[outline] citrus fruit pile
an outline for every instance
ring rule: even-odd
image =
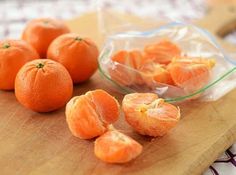
[[[75,33],[70,33],[69,29],[62,21],[48,18],[43,18],[30,21],[24,30],[21,39],[16,40],[8,39],[0,41],[0,90],[14,90],[16,98],[23,106],[37,112],[48,112],[56,110],[66,105],[65,113],[68,126],[73,135],[82,139],[89,139],[96,138],[94,148],[94,152],[97,157],[105,162],[114,163],[125,163],[137,157],[142,151],[142,145],[130,137],[120,132],[114,128],[112,124],[117,121],[120,115],[120,106],[117,100],[105,91],[100,89],[88,92],[83,95],[72,97],[73,91],[73,84],[83,83],[90,78],[97,69],[99,52],[95,43],[90,38],[83,38]],[[165,42],[160,45],[150,45],[145,48],[145,57],[140,51],[122,51],[114,55],[113,59],[120,63],[130,65],[132,68],[142,70],[147,78],[145,78],[146,83],[149,83],[149,78],[153,77],[157,81],[184,86],[184,83],[189,77],[205,73],[205,77],[198,77],[203,81],[207,81],[208,70],[212,67],[212,63],[201,60],[197,60],[191,61],[186,58],[181,59],[171,60],[173,56],[180,56],[180,50],[174,45],[168,42]],[[163,136],[172,128],[176,125],[180,118],[180,112],[179,108],[167,103],[155,94],[149,93],[133,93],[125,96],[122,103],[122,108],[127,122],[136,131],[142,135],[155,136]],[[131,83],[143,83],[145,79],[141,76],[134,76],[131,71],[116,67],[122,73],[118,76],[116,70],[110,72],[112,76],[128,86]],[[146,62],[147,58],[154,62],[161,61],[150,67]],[[124,78],[128,76],[132,78],[134,82],[129,82]],[[164,50],[156,52],[157,48],[161,48]],[[189,74],[185,72],[185,68],[190,70]],[[168,48],[162,48],[167,44]],[[165,68],[164,64],[169,64]],[[186,77],[181,77],[182,73]],[[195,83],[191,86],[197,86]]]
[[[185,92],[190,93],[194,92],[200,89],[205,86],[209,82],[211,69],[215,66],[215,59],[210,59],[190,57],[184,54],[180,47],[176,44],[169,40],[165,39],[153,44],[149,44],[144,47],[143,51],[137,50],[121,50],[115,53],[111,58],[112,62],[115,63],[109,70],[110,77],[114,80],[120,84],[125,86],[140,85],[145,85],[153,90],[157,84],[176,86],[183,89]]]
[[[72,96],[73,90],[73,84],[81,83],[89,79],[96,70],[98,66],[98,62],[97,60],[99,53],[98,49],[94,42],[87,38],[83,38],[75,33],[71,33],[68,27],[60,20],[48,18],[42,18],[38,19],[35,19],[29,22],[22,33],[22,39],[12,40],[14,39],[8,39],[0,41],[0,90],[15,90],[15,94],[17,99],[21,104],[30,109],[37,112],[49,112],[61,108],[69,101]]]

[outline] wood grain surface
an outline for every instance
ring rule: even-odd
[[[170,175],[196,175],[201,173],[226,149],[236,140],[236,115],[234,111],[236,99],[236,89],[217,101],[208,103],[193,101],[184,104],[180,104],[182,117],[180,123],[167,135],[163,137],[154,139],[150,137],[144,137],[137,134],[130,128],[124,120],[123,114],[120,118],[119,121],[115,123],[115,127],[132,137],[138,140],[144,147],[143,153],[135,160],[129,163],[121,165],[115,164],[107,164],[100,161],[94,156],[93,149],[93,140],[81,140],[72,136],[67,127],[64,113],[64,109],[46,114],[33,112],[23,107],[17,102],[13,92],[3,91],[0,92],[0,175],[13,175],[17,174],[24,175],[39,175],[43,174],[58,175],[67,175],[71,174],[84,175],[90,174],[97,175],[125,175],[129,174],[142,175],[157,175],[161,174]],[[89,36],[101,44],[103,39],[96,27],[96,14],[89,14],[80,18],[68,21],[68,24],[74,32],[77,32],[84,36]],[[114,95],[121,101],[122,96],[106,86],[97,73],[88,82],[74,87],[74,95],[79,95],[84,93],[89,90],[100,88],[107,90]],[[226,49],[235,49],[232,45],[221,41]],[[144,24],[134,17],[130,17],[131,21]],[[223,22],[228,22],[232,19],[222,22],[222,26],[224,26]],[[211,21],[208,21],[210,27]]]

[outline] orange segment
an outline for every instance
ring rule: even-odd
[[[143,64],[144,60],[141,52],[136,50],[130,51],[128,51],[122,50],[118,52],[111,58],[114,63],[114,66],[108,70],[112,79],[123,85],[131,85],[136,83],[138,84],[142,84],[142,80],[138,72],[134,71],[137,69]]]
[[[119,113],[119,104],[115,98],[103,90],[99,90],[101,89],[98,90],[90,91],[85,94],[91,99],[91,100],[95,105],[97,113],[102,117],[103,118],[101,118],[103,122],[110,124],[114,122],[118,119]]]
[[[78,137],[82,139],[89,139],[98,136],[102,134],[107,130],[105,125],[101,122],[97,113],[96,112],[94,104],[91,103],[85,95],[80,96],[72,98],[66,107],[66,117],[69,128],[74,136]]]
[[[136,50],[128,51],[122,50],[118,52],[112,57],[112,61],[114,61],[121,64],[128,66],[132,68],[137,69],[142,65],[143,61],[142,53],[140,51]]]
[[[151,93],[131,93],[133,94],[126,95],[124,98],[122,103],[126,103],[121,106],[128,112],[133,112],[134,108],[143,104],[150,104],[150,103],[158,98],[157,94]]]
[[[72,98],[69,102],[66,107],[66,118],[69,128],[73,135],[82,139],[88,139],[96,137],[104,133],[107,129],[108,125],[114,122],[118,119],[119,115],[119,105],[115,98],[110,95],[106,92],[102,90],[96,90],[88,92],[84,95],[79,96]]]
[[[130,51],[129,56],[130,61],[131,63],[131,67],[135,68],[133,69],[138,69],[143,64],[145,60],[144,60],[141,52],[136,50],[132,50],[134,51]]]
[[[179,62],[174,62],[169,65],[168,64],[168,69],[172,78],[176,85],[177,85],[182,88],[184,88],[186,92],[193,92],[205,86],[208,82],[210,78],[210,74],[209,65],[201,63],[197,63],[193,62],[190,63],[178,61]]]
[[[114,130],[115,131],[109,131],[104,134],[98,138],[96,139],[95,144],[94,151],[96,156],[100,159],[105,162],[112,163],[123,163],[128,162],[137,157],[142,151],[142,146],[137,142],[131,138],[119,132]]]
[[[128,52],[126,50],[122,50],[113,55],[112,60],[112,61],[122,64],[126,65],[127,63],[126,62],[128,61],[127,57],[128,59]]]
[[[179,108],[167,103],[162,99],[158,98],[157,95],[150,93],[132,93],[134,94],[129,94],[125,96],[122,103],[122,107],[124,112],[126,121],[139,133],[143,135],[147,135],[156,137],[157,136],[162,136],[165,134],[172,128],[176,125],[180,118],[180,112]]]
[[[150,59],[157,63],[163,64],[167,64],[171,62],[172,58],[177,57],[179,57],[181,54],[181,50],[177,45],[172,42],[168,40],[163,40],[157,43],[153,44],[151,44],[147,45],[144,49],[144,56],[146,60],[150,60]]]
[[[146,64],[138,70],[142,72],[142,75],[141,73],[144,83],[145,81],[147,85],[151,87],[153,87],[155,82],[160,83],[173,85],[174,83],[171,77],[169,72],[167,71],[163,65],[156,63],[152,62],[154,63]]]
[[[210,69],[214,67],[216,63],[215,60],[215,59],[210,58],[212,59],[198,58],[194,58],[182,57],[180,58],[173,58],[172,62],[187,63],[193,63],[200,64],[204,64]]]

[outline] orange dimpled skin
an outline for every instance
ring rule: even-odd
[[[113,56],[111,59],[114,63],[115,66],[110,68],[109,71],[111,78],[119,83],[123,85],[127,85],[128,86],[134,84],[142,84],[142,80],[141,77],[137,71],[134,70],[136,70],[144,63],[144,59],[141,52],[137,50],[128,51],[122,50],[113,55]]]
[[[99,52],[97,47],[94,42],[87,38],[82,38],[77,35],[79,34],[72,33],[68,33],[70,34],[65,34],[59,37],[53,41],[49,48],[47,53],[47,57],[54,60],[59,62],[65,66],[69,72],[71,76],[74,83],[80,83],[85,81],[89,79],[94,73],[97,70],[98,66],[98,58]]]
[[[53,40],[59,36],[63,34],[68,33],[70,32],[67,26],[61,21],[56,19],[46,18],[38,18],[40,19],[35,19],[29,22],[24,30],[21,38],[33,46],[39,54],[41,58],[46,58],[47,51],[48,47]]]
[[[15,94],[17,99],[21,104],[30,109],[37,112],[47,112],[55,110],[60,108],[64,106],[68,102],[72,95],[73,89],[73,84],[70,76],[68,72],[63,65],[52,60],[46,59],[38,59],[27,63],[21,68],[16,77],[15,84]]]
[[[181,55],[181,51],[179,47],[175,44],[168,40],[163,40],[155,44],[151,44],[147,45],[144,49],[144,56],[146,60],[150,60],[150,59],[157,63],[164,64],[169,64],[174,57],[178,57]]]
[[[126,121],[139,133],[143,135],[154,136],[154,137],[158,136],[162,136],[164,135],[172,128],[177,124],[180,118],[180,112],[179,108],[178,108],[173,105],[167,103],[162,99],[158,98],[156,94],[150,93],[132,93],[134,94],[129,94],[125,96],[122,103],[122,107],[124,112]]]
[[[85,95],[78,96],[71,99],[66,106],[66,118],[69,128],[73,135],[82,139],[90,139],[98,136],[102,134],[107,131],[108,125],[114,123],[118,119],[119,115],[119,105],[116,99],[103,90],[88,91]]]
[[[137,157],[137,156],[141,154],[142,150],[142,145],[141,145],[137,142],[131,138],[117,131],[113,130],[114,131],[109,131],[104,134],[98,138],[96,139],[95,144],[94,151],[96,156],[103,161],[109,163],[125,163],[130,161]]]
[[[4,41],[0,41],[0,89],[3,90],[13,90],[14,88],[14,83],[16,75],[20,68],[27,62],[36,59],[40,58],[39,57],[38,53],[34,50],[34,48],[24,41],[20,40],[2,40]]]

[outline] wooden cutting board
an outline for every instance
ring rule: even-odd
[[[21,106],[16,100],[13,92],[0,91],[0,175],[26,174],[35,175],[47,174],[54,175],[67,175],[71,174],[84,175],[90,174],[97,175],[125,175],[129,174],[142,175],[157,175],[161,174],[170,175],[196,175],[201,173],[225,150],[236,141],[236,115],[234,111],[236,99],[236,89],[226,95],[221,99],[217,101],[207,103],[193,102],[180,105],[181,109],[182,118],[179,124],[167,135],[163,137],[154,139],[149,137],[144,137],[137,134],[125,123],[123,114],[115,125],[115,127],[132,137],[138,140],[144,147],[143,153],[135,160],[129,163],[121,165],[103,163],[96,158],[93,153],[93,140],[81,140],[72,136],[67,127],[64,113],[64,109],[55,112],[43,114],[33,112]],[[206,18],[198,23],[215,33],[224,30],[230,31],[235,23],[230,23],[232,19],[232,12],[222,7],[218,11],[212,10]],[[94,38],[100,45],[103,40],[96,26],[96,18],[95,14],[89,14],[79,18],[67,22],[73,31]],[[123,96],[107,88],[97,73],[88,82],[74,87],[74,95],[79,95],[84,93],[89,90],[100,88],[105,89],[117,97],[120,102]],[[135,17],[124,17],[131,21],[141,25],[146,23]],[[229,50],[235,50],[234,46],[221,40],[224,47]],[[220,22],[220,26],[216,25],[215,21]]]

